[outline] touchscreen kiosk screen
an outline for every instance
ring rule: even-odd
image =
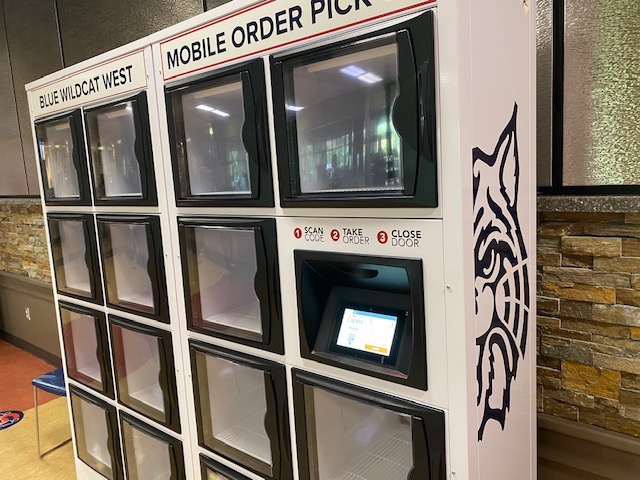
[[[345,307],[336,343],[339,346],[385,356],[389,356],[391,351],[395,331],[398,319],[396,316],[347,308]]]

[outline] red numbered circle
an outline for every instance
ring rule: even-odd
[[[295,238],[300,239],[302,236],[302,232],[301,228],[295,228],[294,230],[294,234]]]
[[[331,238],[332,240],[337,242],[340,238],[340,233],[338,230],[334,229],[331,232]]]
[[[388,241],[388,234],[384,231],[379,231],[377,235],[378,242],[382,244],[386,244]]]

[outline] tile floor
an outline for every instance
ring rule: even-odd
[[[2,371],[0,390],[0,410],[16,410],[25,411],[34,407],[32,380],[38,376],[56,368],[3,340],[0,340],[0,364]],[[49,394],[40,390],[38,394],[38,402],[40,406],[50,400],[61,397]]]

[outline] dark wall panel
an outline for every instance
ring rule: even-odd
[[[57,0],[62,45],[65,67],[74,64],[146,36],[203,12],[203,0],[174,0],[170,1],[144,0],[133,1],[127,0],[113,0],[106,2],[99,0]]]
[[[10,67],[10,62],[7,44],[4,17],[2,8],[0,8],[0,142],[0,168],[2,172],[0,176],[0,196],[10,196],[27,195],[28,191],[21,144],[12,78]]]
[[[60,52],[57,30],[54,0],[3,0],[7,39],[13,77],[13,84],[15,92],[20,129],[23,148],[29,193],[33,195],[39,195],[36,160],[33,144],[25,84],[62,68],[62,62]]]
[[[205,0],[206,2],[206,10],[210,10],[216,7],[223,5],[233,0]]]

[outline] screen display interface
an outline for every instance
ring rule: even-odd
[[[347,308],[345,308],[342,319],[336,343],[339,346],[385,356],[389,356],[390,354],[398,319],[396,316]]]

